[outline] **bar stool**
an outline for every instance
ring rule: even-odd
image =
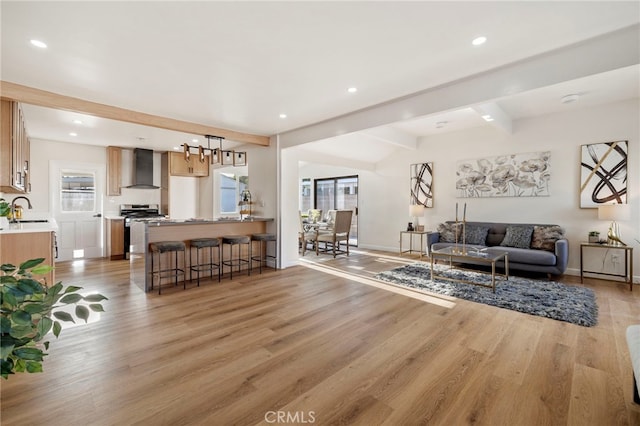
[[[251,243],[250,237],[245,235],[228,235],[222,237],[222,245],[223,243],[222,251],[224,256],[224,245],[228,245],[230,247],[228,259],[221,262],[224,265],[230,266],[230,279],[232,279],[233,270],[233,266],[237,265],[239,271],[242,264],[247,264],[248,274],[250,276],[251,269],[251,265],[250,261],[251,251],[250,247]],[[243,259],[241,255],[241,245],[247,245],[247,258]],[[233,256],[233,246],[238,245],[238,257],[234,259]]]
[[[161,294],[162,278],[173,277],[175,281],[174,283],[177,287],[178,277],[182,273],[184,281],[183,289],[186,289],[186,276],[184,267],[179,269],[178,258],[178,252],[183,252],[183,265],[186,265],[186,261],[185,246],[184,242],[178,241],[165,241],[163,242],[154,242],[149,244],[149,249],[151,253],[151,289],[153,289],[154,281],[154,276],[158,274],[158,284],[159,294]],[[175,265],[172,269],[170,260],[169,265],[164,270],[162,267],[162,253],[171,253],[175,253]],[[154,271],[154,256],[157,252],[158,258],[158,270]]]
[[[277,256],[275,255],[268,255],[268,246],[269,242],[274,242],[274,253],[277,253],[277,239],[274,234],[264,233],[257,233],[251,235],[251,255],[252,266],[254,261],[259,262],[259,270],[262,274],[262,268],[263,262],[266,267],[268,259],[272,259],[274,262],[274,269]],[[253,255],[253,242],[258,240],[259,244],[259,254],[256,256]]]
[[[190,281],[192,281],[192,275],[195,270],[197,273],[197,285],[200,286],[200,273],[203,272],[209,271],[211,279],[212,278],[214,269],[217,269],[219,283],[221,279],[221,271],[222,267],[221,263],[221,249],[220,240],[217,238],[198,238],[190,240]],[[200,263],[200,250],[209,248],[209,261],[205,263]],[[192,257],[193,252],[192,248],[196,248],[196,263],[194,264]],[[213,258],[214,258],[213,254],[214,248],[217,248],[217,263],[214,262]]]

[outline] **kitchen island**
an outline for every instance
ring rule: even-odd
[[[149,243],[164,241],[183,241],[189,251],[189,240],[197,238],[221,237],[225,235],[248,235],[267,232],[267,224],[275,220],[271,218],[254,218],[250,220],[228,219],[206,220],[175,220],[139,221],[131,223],[130,279],[133,283],[146,292],[150,290],[151,284],[151,254],[149,250]],[[187,251],[185,270],[189,270],[189,255]],[[223,272],[229,272],[226,268]]]

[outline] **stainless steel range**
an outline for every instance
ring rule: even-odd
[[[120,206],[120,216],[124,216],[124,246],[125,258],[129,258],[130,246],[130,226],[133,221],[143,221],[160,220],[165,218],[165,215],[160,214],[159,208],[159,204],[124,204]]]

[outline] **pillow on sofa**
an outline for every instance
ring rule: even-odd
[[[508,225],[506,229],[506,233],[504,238],[500,245],[500,246],[504,246],[527,249],[530,248],[533,230],[534,226],[520,225]]]
[[[455,241],[456,229],[456,223],[441,223],[438,227],[437,231],[439,232],[439,242],[446,242],[453,243],[457,241]],[[461,236],[460,233],[458,239],[461,240]]]
[[[476,245],[486,245],[486,241],[488,232],[490,228],[489,226],[477,225],[466,225],[465,235],[466,243]]]
[[[531,248],[540,250],[555,251],[555,244],[557,240],[564,238],[564,231],[562,227],[555,225],[549,226],[534,226],[531,244]]]

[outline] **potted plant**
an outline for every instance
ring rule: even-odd
[[[11,211],[11,207],[9,203],[4,199],[0,197],[0,229],[8,228],[9,224],[9,222],[8,217]]]
[[[36,280],[32,276],[46,274],[52,270],[51,266],[41,265],[44,259],[40,258],[26,261],[17,267],[11,264],[0,265],[0,318],[1,334],[0,348],[1,356],[0,363],[2,377],[8,379],[8,375],[20,372],[42,372],[42,363],[50,342],[45,339],[51,330],[57,339],[62,329],[60,321],[73,322],[78,319],[88,320],[91,311],[104,312],[103,306],[99,302],[108,298],[100,294],[92,294],[83,296],[77,292],[83,287],[71,286],[64,287],[60,282],[50,287],[41,280]],[[69,305],[75,305],[75,315],[58,309]]]
[[[598,243],[599,241],[599,237],[600,233],[597,231],[590,231],[588,235],[588,242],[591,243]]]

